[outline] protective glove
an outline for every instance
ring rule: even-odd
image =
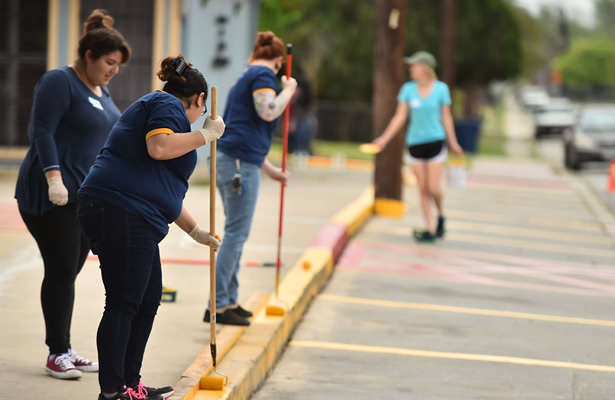
[[[220,247],[221,242],[217,238],[213,236],[208,232],[200,228],[201,227],[197,224],[191,231],[189,234],[196,242],[206,245],[216,250]]]
[[[209,115],[205,120],[203,126],[204,127],[198,130],[202,134],[206,144],[213,141],[218,139],[222,136],[225,129],[225,124],[221,117],[219,116],[213,121]]]
[[[68,191],[64,184],[61,176],[55,176],[47,178],[48,188],[48,192],[49,200],[54,204],[59,206],[63,206],[67,204],[68,200]]]

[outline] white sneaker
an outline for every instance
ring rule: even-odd
[[[76,369],[85,372],[98,372],[99,368],[98,362],[93,362],[86,358],[78,355],[78,354],[71,350],[70,349],[68,354],[71,361],[74,365]]]
[[[46,372],[50,375],[56,378],[61,379],[77,379],[81,378],[82,374],[75,366],[71,360],[68,354],[57,354],[53,355],[49,355],[46,366]]]

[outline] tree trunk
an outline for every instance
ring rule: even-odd
[[[379,136],[384,130],[394,114],[397,104],[396,98],[399,90],[404,81],[404,66],[403,62],[405,42],[404,38],[407,12],[407,0],[378,0],[376,3],[378,8],[377,15],[377,32],[374,65],[374,87],[372,104],[373,122],[373,136]],[[405,129],[402,129],[376,157],[375,182],[375,197],[381,199],[401,200],[402,177],[401,173],[402,157],[404,145]]]

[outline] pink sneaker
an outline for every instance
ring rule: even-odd
[[[86,358],[78,355],[78,354],[71,350],[70,349],[68,354],[70,358],[76,369],[85,372],[98,372],[99,369],[98,362],[93,362]]]
[[[128,387],[128,391],[132,391],[132,393],[135,397],[137,399],[153,400],[159,398],[160,395],[163,400],[167,399],[174,394],[174,390],[172,387],[168,386],[160,388],[149,387],[142,384],[141,380],[138,385],[132,387]]]
[[[68,354],[57,354],[53,355],[49,355],[46,366],[46,372],[53,377],[60,379],[79,379],[82,375],[81,371],[76,369]]]

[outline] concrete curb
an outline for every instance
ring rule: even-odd
[[[187,370],[192,372],[182,377],[176,386],[176,394],[184,400],[225,399],[247,399],[261,386],[280,355],[286,346],[290,336],[301,319],[310,303],[330,278],[335,263],[346,243],[363,225],[374,212],[374,189],[369,187],[362,195],[339,212],[328,223],[323,226],[311,245],[286,275],[279,286],[279,299],[269,298],[268,304],[282,306],[287,310],[284,316],[270,316],[266,314],[266,306],[256,312],[251,325],[240,332],[235,340],[229,340],[222,351],[217,351],[225,357],[219,357],[217,369],[229,377],[229,382],[222,391],[200,390],[199,382],[193,371],[204,371],[207,376],[213,371],[204,364],[211,363],[204,355],[209,353],[209,348],[205,349]]]

